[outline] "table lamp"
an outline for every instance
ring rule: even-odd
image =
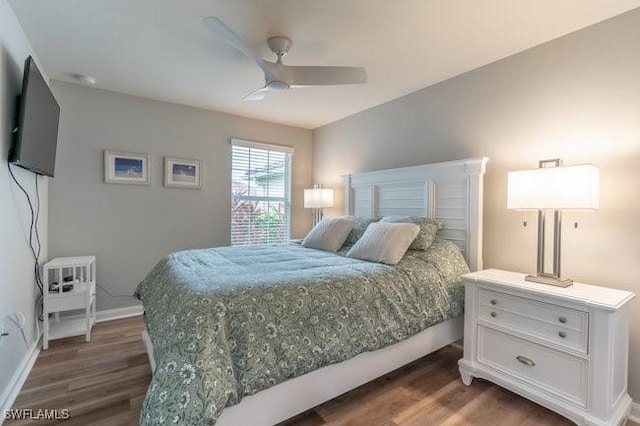
[[[334,206],[334,193],[333,189],[326,189],[319,185],[314,185],[314,189],[304,189],[304,208],[312,209],[313,226],[315,226],[323,217],[323,208]]]
[[[572,286],[573,280],[561,277],[561,226],[563,210],[597,210],[599,206],[599,169],[591,164],[568,166],[563,166],[561,159],[541,160],[537,169],[508,172],[507,208],[515,210],[534,210],[538,212],[538,232],[537,271],[536,275],[528,275],[525,279],[529,281],[563,287]],[[545,272],[545,220],[548,212],[554,214],[553,243],[553,273]]]

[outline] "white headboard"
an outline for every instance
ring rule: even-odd
[[[482,258],[483,188],[483,178],[489,158],[475,158],[353,174],[343,176],[345,188],[345,214],[372,217],[381,217],[387,215],[409,215],[426,216],[446,224],[440,235],[459,246],[471,270],[474,271],[483,269]]]

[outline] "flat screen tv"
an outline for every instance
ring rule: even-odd
[[[19,97],[17,113],[17,130],[9,157],[10,162],[41,175],[54,176],[60,108],[50,89],[31,56],[25,61],[22,93]]]

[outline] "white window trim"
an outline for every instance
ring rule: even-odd
[[[258,149],[282,152],[294,155],[294,148],[289,146],[268,143],[252,141],[235,138],[231,138],[231,145],[235,146],[239,146]]]

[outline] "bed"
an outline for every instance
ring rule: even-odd
[[[282,421],[455,341],[462,337],[462,289],[458,277],[469,269],[482,269],[482,184],[487,158],[479,158],[349,175],[345,177],[345,213],[359,216],[426,215],[446,224],[438,240],[425,252],[410,252],[394,267],[344,257],[344,252],[335,254],[304,248],[294,243],[251,248],[236,247],[185,251],[172,254],[159,263],[136,291],[144,305],[147,330],[143,335],[154,373],[141,416],[142,424],[176,423],[180,424],[267,425]]]

